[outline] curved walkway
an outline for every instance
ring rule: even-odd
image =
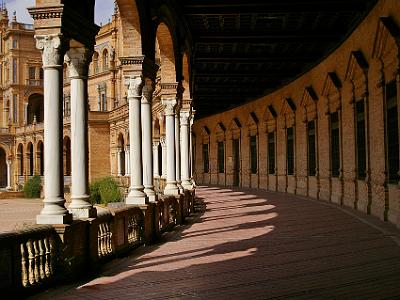
[[[59,287],[36,296],[37,299],[225,299],[400,299],[400,232],[389,225],[364,216],[360,217],[337,207],[300,197],[254,190],[235,190],[213,187],[198,187],[197,196],[207,205],[204,214],[196,216],[190,221],[194,224],[183,226],[175,232],[167,234],[163,243],[139,249],[134,255],[109,263],[98,278],[80,285]]]

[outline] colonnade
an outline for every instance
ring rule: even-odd
[[[71,222],[73,218],[96,218],[96,210],[89,201],[88,166],[88,117],[87,80],[89,64],[92,56],[92,50],[85,46],[72,47],[70,41],[64,38],[62,34],[36,35],[37,46],[42,52],[44,76],[44,154],[44,206],[37,218],[37,224],[63,224]],[[126,72],[125,79],[129,109],[129,146],[124,149],[119,149],[118,156],[125,150],[125,170],[130,176],[129,192],[125,200],[127,204],[142,205],[157,201],[157,195],[154,189],[154,176],[158,176],[158,146],[154,150],[152,135],[152,97],[154,89],[154,81],[142,74]],[[190,179],[190,135],[188,127],[190,120],[190,108],[181,111],[177,105],[180,97],[176,96],[162,100],[166,122],[166,132],[163,150],[163,168],[166,178],[165,196],[178,196],[186,190],[192,190],[192,185]],[[67,209],[65,205],[63,177],[62,132],[63,123],[62,108],[62,81],[64,58],[69,66],[69,76],[71,84],[71,202]],[[118,158],[118,175],[122,173],[122,160]]]

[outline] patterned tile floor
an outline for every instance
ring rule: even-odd
[[[214,187],[198,187],[197,196],[206,206],[205,212],[189,219],[187,224],[164,236],[160,243],[139,249],[130,256],[116,260],[104,266],[97,278],[74,285],[59,286],[37,295],[31,299],[262,299],[400,299],[400,234],[397,229],[373,218],[321,202],[290,195],[252,190],[236,190]]]

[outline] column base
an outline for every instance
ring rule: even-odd
[[[69,214],[61,215],[47,215],[41,214],[36,216],[36,223],[39,224],[53,225],[62,224],[66,224],[71,223],[73,219],[71,214],[67,213]]]
[[[164,190],[164,195],[169,195],[174,196],[179,195],[179,189],[175,182],[173,183],[167,183]]]
[[[184,189],[180,181],[179,183],[178,181],[177,185],[179,190],[179,194],[183,194],[184,193]]]
[[[147,204],[148,202],[148,198],[147,196],[142,190],[134,189],[131,188],[129,193],[126,198],[125,201],[126,204],[131,204],[140,205]]]
[[[97,212],[96,208],[92,207],[88,208],[70,208],[69,206],[68,210],[72,215],[74,219],[89,218],[96,218],[97,216]]]
[[[189,190],[189,191],[193,190],[193,186],[191,182],[188,180],[182,182],[182,186],[184,190]]]
[[[144,192],[146,195],[149,201],[149,202],[153,202],[153,203],[157,201],[157,196],[154,190],[154,188],[146,188],[145,187]]]

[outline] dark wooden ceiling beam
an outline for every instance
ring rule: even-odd
[[[310,42],[314,44],[325,43],[334,41],[340,39],[343,35],[341,30],[338,29],[334,32],[313,31],[291,32],[280,31],[278,32],[249,32],[245,33],[241,32],[235,32],[199,33],[194,35],[195,43],[208,44],[241,43],[260,44],[283,43],[281,42],[290,43],[303,43]]]
[[[214,54],[216,55],[204,54],[199,53],[195,55],[194,60],[196,62],[202,62],[207,63],[207,62],[230,63],[247,63],[251,62],[251,63],[278,62],[315,62],[316,59],[322,55],[317,53],[313,54],[311,53],[282,55],[272,54],[257,54],[253,55],[247,54],[243,54],[242,56],[236,55],[228,55]]]
[[[193,76],[196,78],[203,77],[219,77],[223,78],[230,77],[260,77],[260,79],[264,79],[291,76],[294,74],[298,74],[300,70],[294,69],[289,71],[275,70],[266,70],[261,71],[246,71],[242,70],[232,71],[220,71],[206,70],[196,71]]]
[[[266,13],[270,14],[305,13],[315,12],[320,13],[355,12],[363,11],[366,7],[367,1],[363,0],[349,0],[345,1],[321,0],[312,1],[308,0],[290,1],[286,0],[276,1],[242,1],[198,1],[187,4],[184,5],[184,14],[191,16],[206,15],[220,15],[243,14]]]

